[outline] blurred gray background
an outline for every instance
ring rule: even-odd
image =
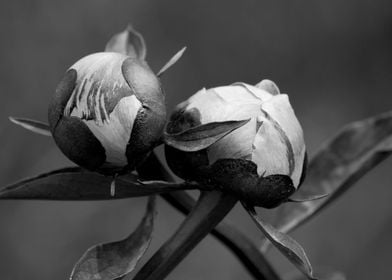
[[[8,120],[9,115],[46,120],[47,104],[57,84],[68,67],[85,55],[102,50],[110,36],[122,30],[130,22],[145,35],[148,46],[148,61],[155,72],[178,50],[185,45],[189,47],[182,60],[163,77],[162,82],[167,94],[167,103],[170,110],[178,103],[203,87],[211,87],[242,81],[253,84],[264,78],[271,78],[288,94],[304,129],[309,152],[313,154],[324,140],[331,136],[346,123],[392,109],[390,88],[392,77],[392,2],[387,0],[368,1],[360,0],[265,1],[261,0],[220,1],[84,0],[37,0],[33,1],[3,0],[0,4],[0,150],[0,187],[17,179],[71,164],[58,150],[51,139],[31,133],[13,125]],[[0,278],[5,280],[28,279],[67,279],[73,265],[87,248],[95,243],[120,239],[135,228],[144,210],[145,198],[111,202],[44,202],[0,201]],[[391,158],[363,179],[351,190],[309,223],[292,234],[304,247],[316,269],[332,267],[345,272],[349,279],[384,279],[392,273],[392,217]],[[209,236],[175,270],[167,279],[251,279],[243,267],[221,244]],[[173,233],[183,217],[160,199],[159,215],[150,254]],[[239,207],[229,217],[256,241],[261,235],[244,212]],[[294,270],[293,266],[273,249],[269,256],[276,268],[284,274]]]

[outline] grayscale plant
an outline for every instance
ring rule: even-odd
[[[265,254],[270,245],[274,246],[302,272],[300,279],[342,279],[340,274],[320,275],[314,272],[303,248],[288,233],[306,222],[327,205],[353,186],[355,182],[388,156],[392,150],[392,111],[347,125],[326,143],[308,163],[303,131],[286,94],[282,94],[275,83],[266,78],[255,85],[238,82],[231,85],[201,90],[177,106],[167,119],[165,96],[159,77],[178,61],[186,49],[177,52],[156,75],[147,65],[145,41],[140,33],[128,25],[126,30],[112,37],[106,46],[105,52],[95,53],[82,58],[67,70],[56,90],[48,109],[48,123],[22,118],[9,118],[15,123],[34,132],[52,137],[59,148],[76,166],[56,170],[11,184],[0,190],[0,200],[26,199],[45,200],[109,200],[149,196],[145,214],[137,229],[124,239],[115,242],[99,244],[88,249],[76,264],[70,276],[72,280],[115,279],[156,280],[165,278],[198,243],[210,233],[227,246],[255,279],[277,280],[283,278],[271,265]],[[156,210],[155,195],[160,196],[185,215],[185,219],[171,238],[135,273],[135,268],[147,250],[151,241]],[[242,204],[264,236],[261,244],[256,244],[236,227],[222,220],[238,202]],[[165,145],[167,164],[182,181],[175,181],[153,151],[158,145]],[[276,208],[278,212],[276,221],[271,225],[256,213],[255,207]],[[186,191],[199,189],[200,195],[196,202]]]

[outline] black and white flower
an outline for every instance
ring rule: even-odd
[[[191,180],[206,180],[223,188],[227,188],[243,196],[244,199],[258,205],[270,208],[276,206],[293,193],[303,180],[306,162],[306,150],[302,128],[290,104],[288,95],[280,93],[279,89],[272,81],[264,80],[255,86],[243,83],[236,83],[232,85],[200,90],[186,101],[178,105],[169,122],[167,128],[168,133],[176,133],[195,126],[216,122],[242,120],[251,118],[247,124],[230,133],[209,147],[200,151],[186,153],[172,147],[166,146],[166,154],[169,166],[180,177]]]

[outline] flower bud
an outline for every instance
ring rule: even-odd
[[[178,133],[191,127],[214,122],[242,120],[251,118],[248,123],[232,132],[207,148],[199,151],[187,153],[168,146],[165,147],[167,160],[170,167],[178,176],[188,180],[202,181],[235,193],[243,200],[259,206],[270,208],[278,205],[289,197],[301,183],[304,176],[306,161],[306,153],[303,132],[291,106],[287,94],[281,94],[276,85],[267,79],[254,86],[243,83],[237,83],[233,85],[201,90],[184,102],[180,104],[172,115],[167,126],[167,133]]]
[[[144,60],[113,52],[90,54],[76,62],[67,72],[57,88],[52,101],[49,107],[48,116],[50,128],[56,143],[65,155],[77,164],[87,169],[111,175],[133,169],[137,163],[141,161],[158,142],[162,134],[165,123],[166,113],[163,93],[158,79],[148,66]]]

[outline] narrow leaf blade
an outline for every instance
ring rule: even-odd
[[[237,129],[243,126],[251,120],[249,119],[245,120],[237,121],[215,122],[206,124],[191,128],[182,132],[175,134],[169,134],[165,133],[164,138],[165,143],[170,146],[183,151],[190,152],[198,151],[206,148],[210,146],[228,134]]]
[[[289,236],[281,232],[280,232],[271,225],[263,221],[258,217],[256,212],[254,208],[243,204],[245,208],[248,212],[258,227],[275,247],[284,255],[302,272],[310,279],[315,279],[313,276],[312,267],[306,254],[304,250],[301,245]]]
[[[312,201],[322,199],[328,196],[330,194],[316,194],[311,196],[305,197],[299,197],[295,195],[289,198],[288,201],[288,202],[301,203],[309,201]]]
[[[297,195],[305,197],[310,197],[319,193],[327,193],[330,195],[323,199],[294,204],[286,204],[281,207],[274,225],[281,231],[288,232],[294,229],[311,218],[322,209],[341,195],[351,187],[363,176],[391,154],[392,150],[392,111],[391,111],[360,121],[355,122],[346,126],[333,138],[324,145],[317,153],[309,165],[306,178]]]
[[[86,280],[101,279],[106,280],[117,279],[121,279],[126,275],[132,272],[148,248],[152,238],[152,234],[154,223],[154,218],[156,214],[156,209],[155,196],[150,196],[147,206],[146,212],[141,222],[134,232],[124,239],[119,241],[109,243],[99,244],[88,249],[75,266],[70,277],[71,280]]]
[[[115,52],[123,54],[132,57],[138,58],[142,60],[145,60],[147,52],[146,44],[142,35],[138,32],[129,24],[125,31],[119,33],[115,35],[110,39],[106,45],[105,50],[107,52]]]
[[[26,129],[41,135],[48,136],[52,136],[50,129],[48,124],[43,122],[26,118],[21,118],[9,117],[9,120],[15,124],[16,124]]]
[[[79,201],[94,200],[109,200],[145,196],[179,190],[192,189],[197,189],[199,186],[193,183],[169,183],[161,181],[140,182],[136,176],[129,175],[118,177],[115,182],[115,191],[113,196],[111,190],[112,177],[106,177],[97,173],[85,171],[80,168],[75,167],[73,168],[65,168],[46,173],[14,183],[0,190],[0,200],[11,199],[55,200],[75,200]]]
[[[182,56],[186,49],[186,47],[184,47],[174,55],[159,71],[157,74],[158,77],[162,76],[164,73],[165,72],[170,68],[176,63],[178,62],[178,61]]]

